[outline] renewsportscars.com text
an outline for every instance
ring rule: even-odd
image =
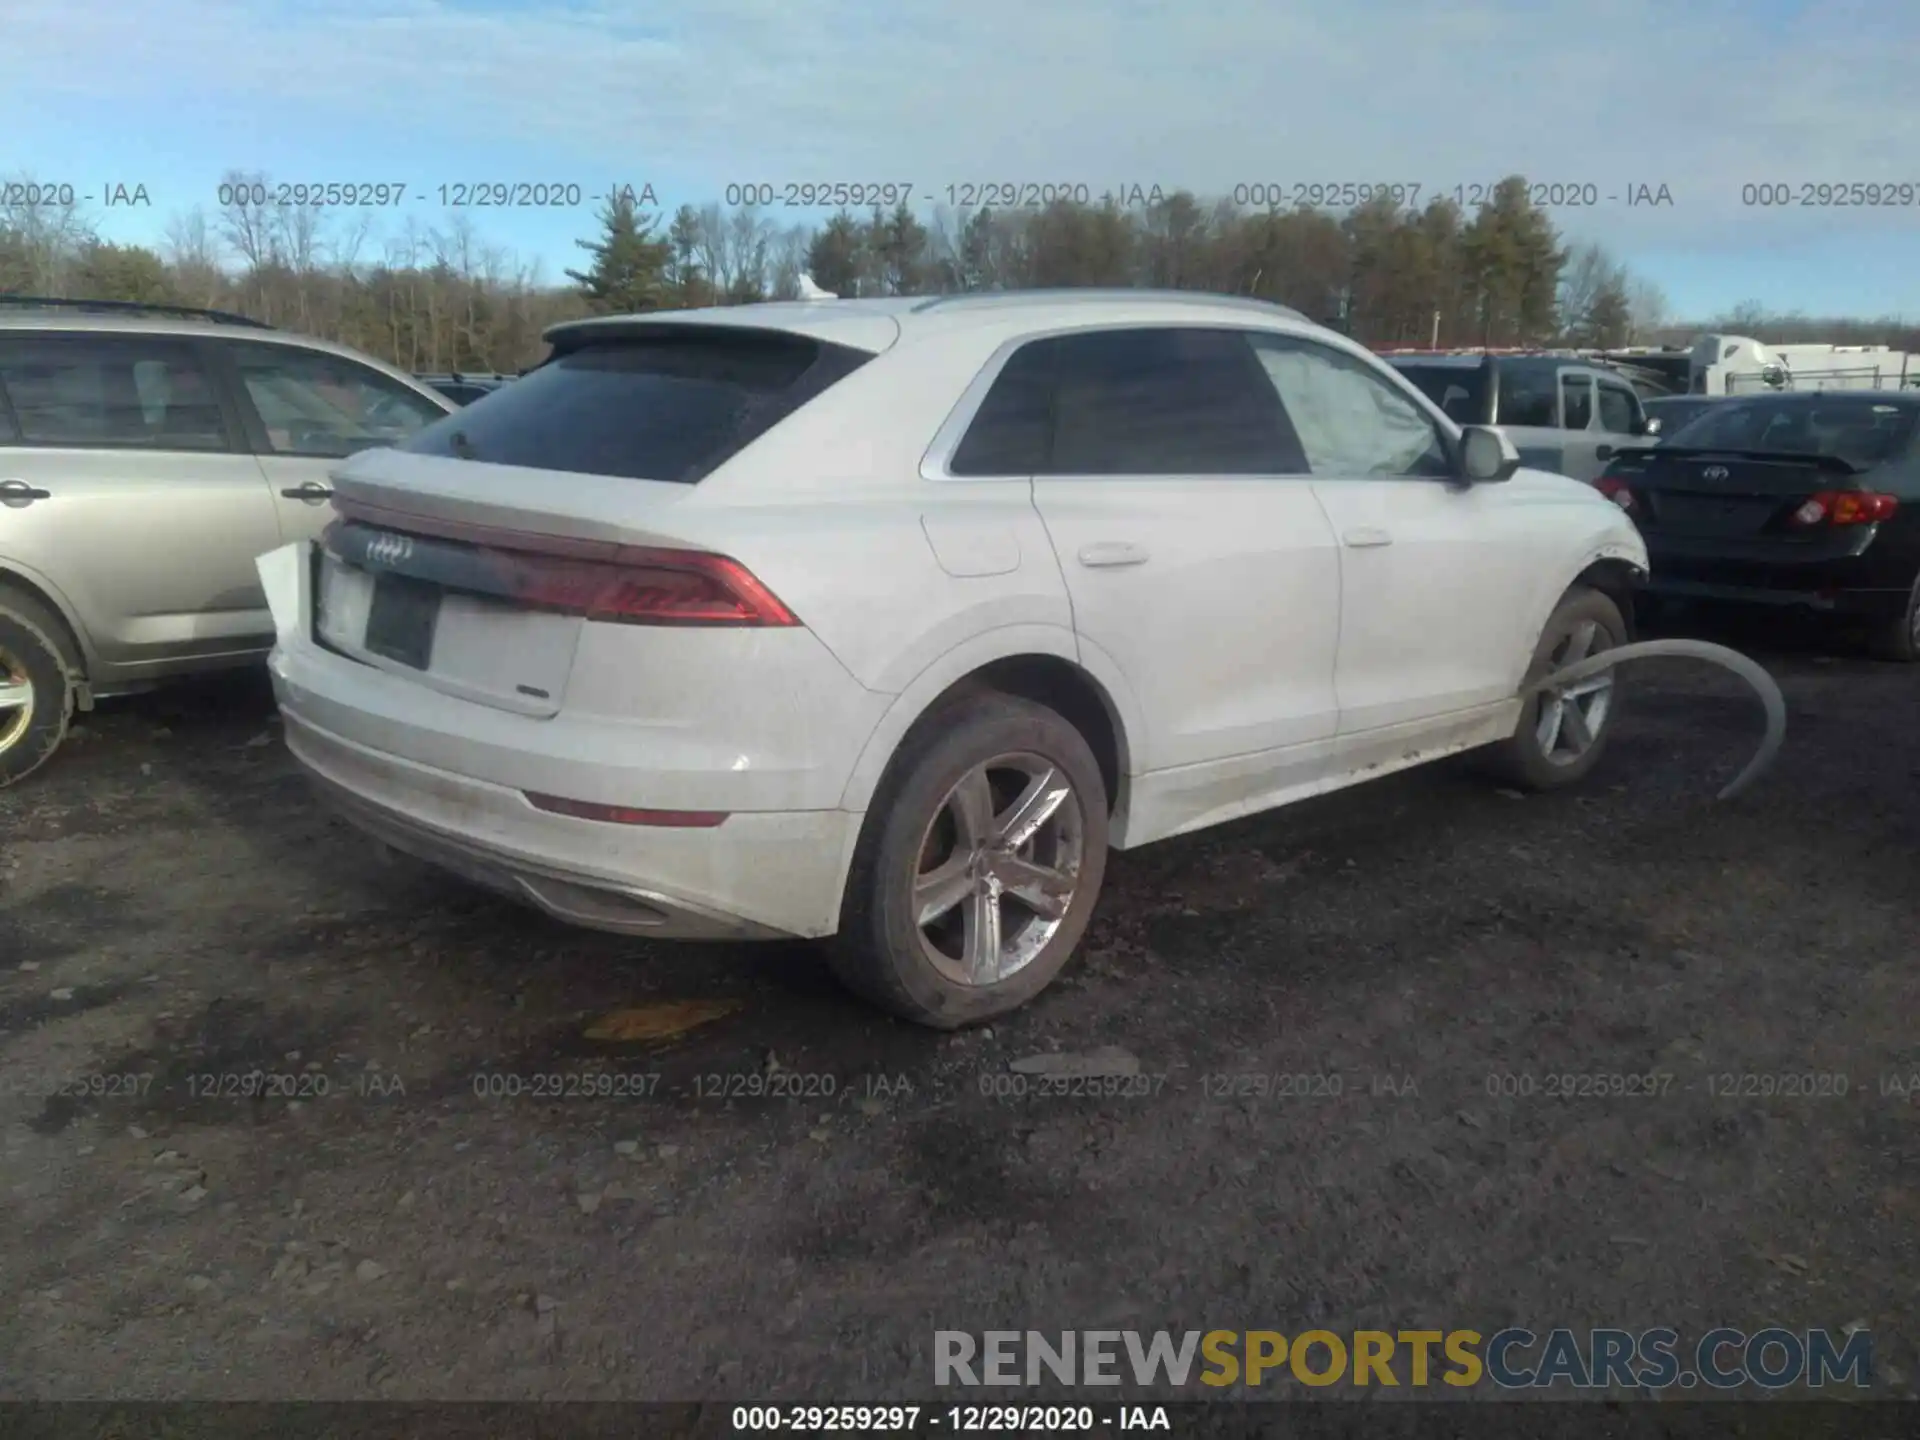
[[[1513,1326],[1486,1335],[1474,1330],[1236,1331],[934,1332],[934,1379],[941,1387],[1094,1386],[1255,1386],[1293,1383],[1308,1386],[1469,1387],[1489,1384],[1507,1390],[1695,1389],[1867,1387],[1872,1383],[1872,1341],[1867,1331],[1716,1328],[1687,1343],[1674,1328],[1533,1331]]]

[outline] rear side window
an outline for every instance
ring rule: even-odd
[[[604,339],[564,350],[544,365],[487,396],[487,403],[457,412],[426,428],[401,447],[405,451],[495,464],[690,484],[696,483],[871,357],[865,352],[783,332],[714,326],[661,327],[654,333]]]
[[[231,438],[211,379],[188,344],[163,338],[61,335],[0,340],[0,414],[11,411],[20,440],[28,445],[204,451],[230,450]]]
[[[947,467],[954,476],[1030,476],[1046,471],[1051,443],[1053,383],[1060,341],[1040,340],[1025,345],[1008,358]]]

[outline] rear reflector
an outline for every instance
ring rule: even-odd
[[[539,810],[568,817],[614,824],[668,828],[715,828],[726,820],[730,812],[711,812],[656,810],[606,805],[523,791],[529,803]]]
[[[1825,525],[1840,526],[1877,523],[1889,519],[1898,508],[1898,500],[1893,496],[1871,492],[1841,491],[1822,491],[1811,496],[1792,513],[1791,520],[1794,525],[1802,527]]]

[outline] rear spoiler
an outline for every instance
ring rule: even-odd
[[[1653,446],[1619,446],[1613,452],[1614,458],[1631,457],[1668,457],[1679,455],[1692,459],[1719,457],[1741,460],[1794,464],[1845,475],[1858,475],[1873,467],[1855,464],[1839,456],[1808,454],[1802,452],[1732,449],[1723,447],[1697,446],[1680,447],[1669,444]]]

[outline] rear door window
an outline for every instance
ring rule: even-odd
[[[487,404],[462,410],[424,429],[401,448],[409,452],[511,466],[690,484],[698,482],[813,398],[872,358],[870,353],[784,332],[727,326],[661,326],[653,333],[610,337],[563,350],[544,365],[489,394]]]
[[[278,455],[340,458],[364,449],[398,443],[447,413],[416,392],[368,366],[343,357],[292,345],[227,341],[243,387],[262,424],[270,451]]]
[[[0,339],[0,384],[23,443],[30,445],[205,451],[231,450],[232,437],[211,378],[189,343],[160,337],[71,334]]]
[[[1243,331],[1169,327],[1090,332],[1056,339],[1053,445],[1047,474],[1076,476],[1304,474],[1306,461],[1273,387],[1267,382]]]
[[[1009,357],[947,467],[955,476],[1192,476],[1296,474],[1306,472],[1305,458],[1272,386],[1267,384],[1243,331],[1174,327],[1089,331],[1030,341]]]

